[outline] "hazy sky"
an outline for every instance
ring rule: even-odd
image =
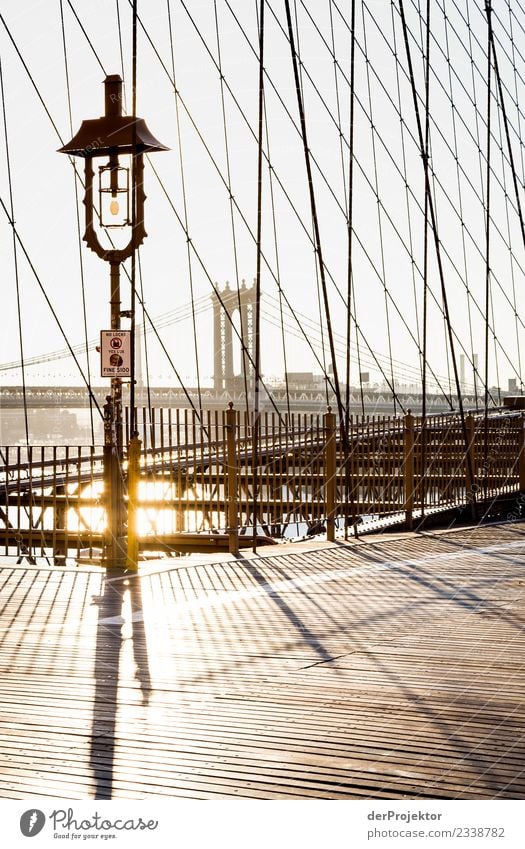
[[[201,382],[212,383],[212,319],[209,307],[212,286],[254,279],[256,265],[257,157],[257,3],[250,0],[144,0],[137,5],[147,34],[138,30],[138,113],[170,151],[153,155],[146,167],[146,225],[149,235],[140,253],[144,300],[173,361],[186,382],[194,383],[196,370],[191,309],[175,324],[170,319],[194,296]],[[15,221],[21,240],[72,345],[80,345],[109,325],[109,267],[78,242],[74,168],[56,149],[76,131],[83,120],[103,113],[103,80],[106,73],[123,73],[130,102],[131,6],[127,1],[1,0],[0,49]],[[417,377],[422,328],[423,178],[398,2],[357,0],[353,259],[355,304],[362,370],[381,382],[381,374],[368,349],[372,349],[390,377],[390,355],[398,362],[393,372],[400,381]],[[439,0],[432,2],[430,95],[432,184],[438,219],[445,280],[455,332],[456,355],[478,353],[484,370],[485,235],[487,78],[486,23],[483,0]],[[283,373],[277,278],[293,308],[312,320],[302,325],[321,362],[330,360],[320,347],[320,302],[305,168],[283,1],[266,3],[265,58],[265,152],[272,165],[272,180],[266,162],[263,187],[263,371],[268,375]],[[331,311],[343,373],[346,324],[350,29],[350,2],[291,2],[302,63],[302,81]],[[492,77],[491,286],[496,344],[491,333],[490,381],[502,383],[521,372],[525,258],[500,107]],[[20,331],[26,359],[64,348],[64,340],[20,246],[17,251],[21,325],[18,319],[16,279],[11,227],[0,209],[0,278],[2,282],[3,331],[0,337],[0,364],[20,360]],[[519,135],[525,119],[515,104],[524,98],[525,19],[519,3],[495,0],[493,21],[520,196],[523,191],[523,150]],[[429,361],[436,374],[447,376],[447,347],[433,240],[429,240]],[[417,89],[424,98],[424,1],[405,2]],[[289,311],[285,316],[287,365],[290,371],[322,371]],[[27,367],[27,382],[80,382],[71,358]],[[147,336],[152,381],[174,382],[173,370],[152,333]],[[1,143],[0,196],[10,210],[6,151]],[[20,383],[20,369],[2,372],[2,383]],[[93,377],[100,383],[97,354],[90,355]],[[352,348],[352,380],[358,379],[357,349]],[[123,281],[123,308],[128,307],[129,286]],[[189,263],[184,222],[186,217],[191,246]],[[73,122],[69,121],[66,69]],[[37,94],[16,48],[39,89]]]

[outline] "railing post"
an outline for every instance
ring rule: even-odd
[[[525,416],[521,415],[520,420],[519,437],[518,448],[519,452],[518,457],[519,479],[519,489],[520,493],[525,492]]]
[[[404,418],[404,492],[405,522],[407,530],[412,530],[413,526],[414,492],[414,418],[409,409]]]
[[[230,554],[238,555],[239,551],[238,526],[238,492],[237,479],[238,475],[236,441],[236,424],[237,416],[236,412],[233,408],[233,403],[229,401],[229,408],[226,412],[227,458],[227,469],[226,490],[229,549]]]
[[[327,412],[324,416],[325,444],[325,508],[327,527],[327,541],[335,541],[336,496],[336,416],[331,411],[330,405]]]
[[[465,418],[465,425],[467,445],[465,460],[466,467],[465,472],[466,495],[467,503],[474,507],[476,489],[475,486],[475,462],[476,458],[475,453],[475,418],[470,412]]]
[[[62,483],[56,486],[55,495],[61,500],[55,503],[54,529],[65,537],[55,541],[53,553],[53,561],[54,565],[66,565],[67,547],[65,538],[67,509],[65,501],[66,488]],[[54,470],[56,473],[56,466]]]
[[[127,569],[136,571],[138,569],[139,547],[137,520],[138,487],[140,476],[140,466],[141,440],[137,437],[133,437],[129,440],[128,451],[128,513],[127,556]]]
[[[122,494],[121,465],[115,438],[115,411],[112,396],[107,396],[104,408],[104,446],[103,450],[104,476],[104,503],[106,514],[106,528],[104,536],[103,564],[108,568],[122,568],[126,561],[126,546],[124,532],[124,514]]]

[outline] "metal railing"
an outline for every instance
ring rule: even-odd
[[[280,415],[266,411],[258,419],[257,457],[253,456],[254,419],[251,414],[232,409],[199,412],[162,409],[138,412],[140,455],[135,467],[137,482],[132,521],[142,549],[183,550],[193,547],[188,535],[201,538],[193,546],[224,537],[232,551],[253,532],[254,523],[258,534],[272,539],[326,530],[329,539],[333,539],[337,528],[380,517],[397,516],[410,528],[415,516],[428,511],[468,505],[525,490],[524,419],[520,413],[467,414],[463,424],[456,414],[427,417],[425,422],[409,413],[403,417],[350,417],[345,444],[334,413]],[[0,449],[0,552],[22,556],[48,555],[59,561],[68,556],[92,553],[103,547],[106,509],[102,447],[13,447]],[[129,468],[126,456],[122,468],[126,487]]]

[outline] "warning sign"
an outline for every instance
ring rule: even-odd
[[[102,330],[100,337],[101,371],[101,377],[114,377],[129,378],[131,370],[131,330]]]

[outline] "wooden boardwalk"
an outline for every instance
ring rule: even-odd
[[[187,557],[146,567],[138,579],[106,581],[101,570],[3,565],[0,571],[1,600],[0,639],[0,797],[53,796],[72,799],[165,797],[290,799],[311,798],[523,798],[525,794],[525,523],[443,533],[369,538],[358,543],[287,547],[263,556],[195,565]]]

